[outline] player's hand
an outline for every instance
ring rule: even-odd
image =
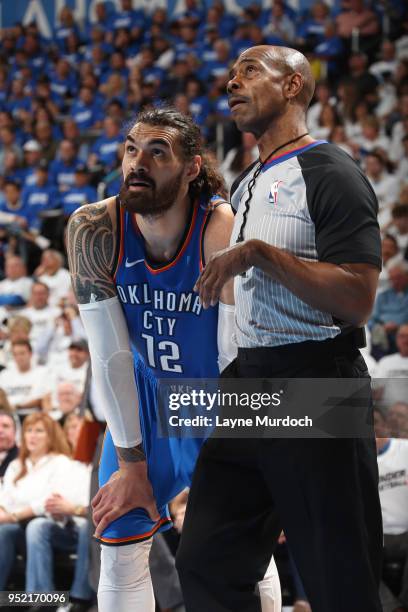
[[[113,473],[108,483],[103,486],[92,500],[93,518],[95,526],[95,537],[100,537],[103,532],[111,522],[135,508],[141,507],[145,509],[153,521],[158,521],[160,517],[153,494],[152,488],[147,476],[147,465],[145,461],[138,461],[140,462],[122,464],[119,470]]]
[[[212,254],[202,273],[197,280],[194,288],[199,294],[201,302],[204,308],[215,305],[218,301],[223,287],[227,281],[234,277],[247,271],[253,265],[250,262],[250,256],[252,249],[252,241],[247,241],[232,246]]]

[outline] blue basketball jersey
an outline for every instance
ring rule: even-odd
[[[149,477],[161,519],[154,524],[144,509],[137,508],[111,523],[99,539],[105,544],[118,545],[142,540],[171,526],[167,503],[190,483],[202,440],[191,438],[164,438],[158,436],[157,391],[157,380],[161,378],[218,378],[217,324],[219,307],[202,308],[198,295],[192,289],[203,267],[203,240],[205,228],[213,208],[211,204],[195,203],[179,248],[172,260],[162,265],[154,265],[146,255],[144,240],[133,215],[118,207],[119,252],[115,280],[118,295],[125,315],[135,362],[135,378],[138,391],[140,421]],[[109,431],[105,438],[99,473],[101,486],[108,481],[112,473],[118,469],[116,453]]]
[[[203,310],[198,295],[192,289],[203,267],[202,244],[204,229],[212,209],[211,205],[195,203],[185,233],[177,252],[171,261],[162,265],[152,265],[146,256],[144,239],[136,223],[135,216],[121,209],[120,218],[120,253],[115,279],[117,290],[126,318],[135,359],[142,359],[157,378],[176,377],[193,378],[218,376],[216,335],[218,307]]]

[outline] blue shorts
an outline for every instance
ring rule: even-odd
[[[139,398],[139,410],[144,449],[146,454],[149,479],[152,485],[154,495],[161,520],[153,522],[144,508],[136,508],[111,523],[105,530],[100,539],[101,543],[112,545],[128,544],[150,538],[154,533],[168,530],[172,525],[167,504],[186,487],[190,486],[192,473],[202,444],[202,439],[158,438],[157,391],[157,380],[140,359],[135,361],[135,375]],[[99,469],[99,485],[103,486],[118,468],[118,462],[116,452],[110,432],[106,431]]]

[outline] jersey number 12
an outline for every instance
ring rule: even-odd
[[[167,340],[162,340],[157,343],[157,351],[161,370],[167,372],[182,373],[183,371],[180,363],[174,363],[180,360],[180,352],[179,347],[175,342]],[[154,337],[147,334],[141,334],[141,336],[146,342],[147,355],[149,366],[153,368],[157,367],[155,355]],[[162,352],[165,354],[160,354]]]

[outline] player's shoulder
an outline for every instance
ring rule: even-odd
[[[68,223],[68,233],[84,226],[90,227],[103,225],[115,232],[117,223],[116,218],[116,197],[111,197],[94,203],[88,203],[78,208],[70,217]]]
[[[204,239],[204,246],[206,261],[213,252],[226,248],[229,244],[231,232],[233,227],[234,217],[231,205],[223,197],[212,198],[209,204],[210,214],[205,228]]]
[[[296,157],[298,162],[302,169],[321,177],[328,174],[335,175],[341,175],[346,171],[356,172],[362,174],[360,167],[357,163],[348,153],[338,146],[334,144],[323,141],[322,142],[312,143],[312,145],[301,152]]]

